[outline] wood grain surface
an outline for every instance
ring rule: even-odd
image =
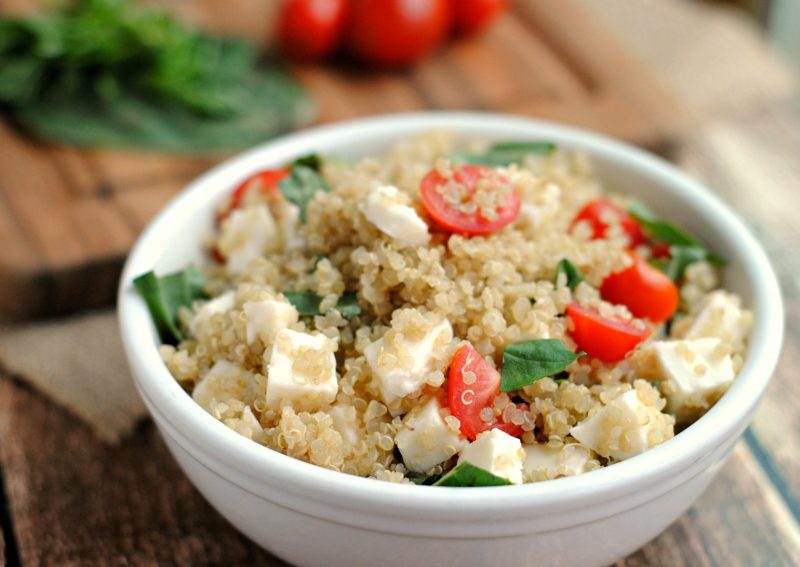
[[[321,123],[374,114],[429,109],[493,110],[554,119],[587,127],[663,152],[675,144],[681,124],[679,107],[649,72],[577,8],[572,0],[553,2],[518,1],[482,38],[455,41],[415,68],[398,72],[367,72],[345,63],[329,66],[293,66],[290,70],[318,99]],[[162,205],[186,183],[217,161],[213,158],[179,158],[129,152],[81,151],[33,144],[0,121],[0,239],[9,251],[0,258],[0,311],[25,315],[49,315],[112,304],[122,260],[144,225]],[[197,23],[217,22],[229,31],[233,25],[228,2],[179,2],[173,5]],[[0,0],[0,10],[22,10],[36,0]]]

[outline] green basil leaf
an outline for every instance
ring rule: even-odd
[[[458,153],[451,156],[452,161],[456,162],[497,167],[504,167],[515,163],[519,163],[528,155],[546,155],[555,151],[557,147],[555,143],[543,141],[511,141],[494,143],[485,153]]]
[[[284,291],[283,293],[287,300],[297,309],[298,313],[301,317],[311,317],[322,314],[320,307],[323,297],[311,292],[302,292]],[[352,292],[346,292],[340,298],[335,308],[348,320],[356,316],[361,312],[356,293]]]
[[[317,154],[309,154],[295,159],[290,165],[290,167],[304,166],[310,168],[319,173],[321,170],[323,162],[322,158]]]
[[[501,477],[495,475],[486,470],[466,462],[460,463],[435,483],[434,486],[463,487],[499,486],[510,485],[511,483],[508,479]]]
[[[134,285],[145,301],[162,341],[169,344],[176,344],[185,338],[177,323],[178,312],[181,307],[190,307],[194,301],[206,297],[204,290],[205,281],[203,276],[195,266],[190,265],[187,269],[158,278],[152,271],[143,274],[134,279]]]
[[[500,391],[507,392],[518,390],[533,383],[542,378],[559,373],[585,353],[581,352],[577,353],[570,351],[562,341],[557,339],[538,339],[514,343],[506,346],[503,356]]]
[[[311,201],[318,191],[322,191],[329,192],[330,188],[322,176],[313,169],[307,166],[301,165],[292,168],[290,175],[281,180],[278,185],[281,192],[287,200],[299,207],[301,221],[305,222],[306,209],[309,202]]]
[[[556,274],[554,284],[558,283],[560,274],[565,274],[567,285],[572,291],[576,288],[578,284],[584,280],[583,273],[567,259],[565,258],[560,261],[557,266]]]
[[[656,219],[652,212],[640,203],[634,203],[629,209],[629,214],[639,223],[650,238],[654,240],[672,245],[693,246],[699,247],[700,245],[695,239],[671,223]]]

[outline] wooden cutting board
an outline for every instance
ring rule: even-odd
[[[333,66],[292,66],[291,71],[317,98],[322,123],[372,114],[427,109],[469,109],[501,111],[574,123],[665,153],[677,140],[681,122],[678,106],[649,73],[571,1],[519,0],[483,37],[455,41],[413,69],[396,72],[369,72]],[[165,156],[127,152],[81,151],[32,143],[0,121],[0,281],[0,311],[26,316],[54,315],[113,303],[117,279],[125,256],[141,229],[161,206],[187,182],[214,163],[214,159]],[[224,9],[223,3],[207,2],[205,10]],[[214,21],[213,12],[205,20]]]

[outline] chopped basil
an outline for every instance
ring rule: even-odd
[[[316,272],[318,265],[323,259],[327,258],[327,256],[323,254],[321,254],[316,257],[312,265],[310,273],[312,274]]]
[[[434,486],[465,487],[497,486],[510,485],[511,483],[508,479],[497,476],[479,467],[473,465],[467,462],[460,463],[435,483]]]
[[[666,260],[656,259],[650,262],[676,282],[682,277],[685,270],[690,264],[700,261],[706,261],[719,266],[725,265],[725,259],[710,252],[706,249],[693,237],[669,222],[658,220],[649,209],[640,203],[635,203],[628,209],[631,216],[641,225],[648,237],[655,241],[669,244],[670,259]]]
[[[289,201],[299,207],[301,221],[305,223],[307,204],[311,201],[318,191],[330,192],[330,187],[321,175],[312,168],[306,165],[298,165],[293,167],[290,174],[279,182],[279,188],[284,197]]]
[[[584,280],[584,278],[580,270],[566,258],[561,260],[558,264],[554,283],[558,284],[559,277],[562,273],[566,275],[567,286],[572,290],[576,288],[578,284]]]
[[[286,298],[297,310],[299,315],[303,317],[310,317],[323,314],[320,309],[320,307],[323,297],[311,292],[299,292],[285,291],[283,293]],[[351,319],[360,313],[360,307],[358,303],[357,297],[354,292],[345,292],[340,298],[335,308],[347,319]]]
[[[675,282],[679,281],[688,266],[698,261],[711,260],[706,250],[698,246],[684,246],[674,245],[669,247],[670,259],[655,259],[651,261],[653,265],[663,272]]]
[[[195,266],[191,265],[183,271],[158,277],[151,271],[141,275],[134,279],[133,284],[145,301],[162,341],[169,344],[176,344],[185,338],[177,323],[177,316],[180,307],[189,306],[196,300],[206,297],[204,290],[205,281],[203,276]]]
[[[510,141],[494,143],[485,153],[464,153],[454,154],[451,159],[457,162],[498,167],[508,166],[513,163],[520,163],[525,156],[533,154],[540,155],[547,155],[555,151],[557,147],[555,143],[544,141]]]
[[[538,339],[514,343],[506,346],[503,356],[500,391],[505,392],[515,391],[533,383],[542,378],[559,373],[585,353],[581,352],[577,353],[570,351],[562,341],[557,339]]]
[[[304,166],[312,169],[317,172],[321,172],[322,162],[322,158],[317,154],[309,154],[295,159],[290,165],[293,168],[299,166]]]

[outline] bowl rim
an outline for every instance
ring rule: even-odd
[[[781,350],[784,322],[783,306],[778,281],[765,253],[742,221],[717,196],[666,161],[630,145],[579,128],[507,114],[433,111],[380,115],[311,128],[273,140],[228,159],[191,182],[165,206],[142,232],[127,259],[119,285],[118,309],[121,334],[134,379],[147,404],[209,460],[228,464],[255,483],[290,482],[289,492],[330,503],[347,502],[349,507],[367,510],[382,505],[423,512],[446,510],[477,517],[492,508],[529,514],[533,507],[582,504],[587,497],[606,500],[681,473],[690,464],[698,461],[743,429],[771,378]],[[442,127],[477,136],[480,131],[505,130],[510,135],[543,137],[608,159],[664,183],[721,227],[737,248],[752,291],[755,318],[745,363],[730,389],[703,417],[669,441],[628,460],[589,473],[538,483],[464,490],[444,487],[402,485],[349,475],[300,461],[244,438],[204,411],[174,380],[159,356],[155,332],[145,305],[132,288],[133,277],[154,267],[162,251],[161,243],[170,241],[170,217],[193,204],[193,194],[204,191],[222,195],[247,167],[277,165],[281,160],[314,147],[316,139],[375,136],[389,129],[398,139],[414,132]]]

